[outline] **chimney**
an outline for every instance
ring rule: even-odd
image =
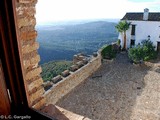
[[[144,10],[143,16],[143,20],[148,20],[149,14],[149,10],[150,9],[146,8]]]

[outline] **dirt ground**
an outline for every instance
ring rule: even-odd
[[[148,63],[148,65],[135,65],[131,64],[128,58],[126,53],[119,53],[113,62],[104,61],[100,69],[96,72],[84,82],[76,88],[66,96],[57,103],[56,105],[74,113],[81,115],[93,120],[160,120],[160,61],[153,63]]]

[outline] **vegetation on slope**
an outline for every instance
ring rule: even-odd
[[[70,61],[50,61],[50,62],[42,64],[41,67],[42,67],[42,71],[41,75],[44,81],[49,81],[54,77],[62,73],[64,70],[69,69],[69,68],[72,64],[72,62]]]

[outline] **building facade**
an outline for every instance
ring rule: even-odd
[[[144,9],[144,13],[126,13],[126,15],[120,20],[125,20],[130,23],[130,27],[129,28],[126,32],[127,40],[126,39],[127,48],[129,48],[136,45],[141,44],[142,41],[148,39],[150,39],[153,43],[156,48],[156,50],[160,51],[160,12],[149,12],[149,9],[145,8],[147,9]],[[123,33],[120,33],[118,38],[121,40],[121,45],[123,45]]]

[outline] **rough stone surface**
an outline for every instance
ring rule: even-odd
[[[27,73],[25,77],[26,80],[29,80],[39,75],[40,75],[41,71],[42,73],[42,68],[40,67],[36,68],[34,68],[34,69],[28,72]]]
[[[69,120],[58,108],[51,104],[47,105],[49,106],[44,107],[41,111],[47,114],[52,117],[54,117],[54,119],[59,120]]]
[[[75,64],[80,68],[84,65],[83,61],[80,61]]]
[[[40,89],[36,90],[35,92],[30,95],[30,99],[29,100],[31,101],[32,105],[35,100],[40,98],[40,96],[41,98],[44,93],[45,92],[43,88],[41,86]]]
[[[70,67],[70,71],[74,72],[75,71],[79,68],[78,67],[77,65],[73,65]]]
[[[29,80],[28,83],[28,90],[30,91],[35,88],[37,88],[43,84],[43,82],[42,78],[38,78],[35,80],[30,82]]]
[[[80,61],[83,61],[84,58],[85,60],[85,58],[84,54],[80,53],[78,54],[73,56],[73,64],[75,64]]]
[[[41,98],[38,102],[37,100],[35,104],[33,103],[32,107],[38,110],[39,110],[44,107],[46,103],[46,100],[43,96],[42,99]]]
[[[61,107],[67,110],[86,117],[93,120],[160,120],[160,73],[156,71],[158,71],[160,62],[155,63],[150,67],[145,65],[139,66],[135,66],[129,62],[128,58],[126,54],[119,53],[114,61],[110,62],[104,62],[101,68],[90,77],[84,82],[67,95],[57,102],[56,105]]]
[[[37,1],[38,0],[18,0],[19,3],[29,4]]]
[[[69,111],[65,109],[58,106],[54,106],[61,111],[61,114],[62,112],[64,116],[65,115],[68,119],[69,120],[92,120],[88,118],[87,118],[84,116],[82,116],[72,112],[73,111]]]
[[[28,16],[34,16],[36,12],[35,7],[34,6],[26,7],[20,6],[16,8],[17,14],[17,15],[21,17]]]
[[[46,97],[46,103],[49,104],[54,104],[60,99],[67,94],[73,89],[77,86],[82,82],[86,80],[86,78],[87,78],[97,70],[101,65],[101,57],[99,54],[97,57],[92,59],[90,62],[90,63],[87,64],[76,71],[72,73],[68,76],[59,82],[57,84],[53,85],[53,87],[47,91],[46,92],[44,96]]]
[[[32,57],[29,59],[24,59],[23,62],[24,68],[26,69],[38,67],[38,62],[40,61],[40,57],[41,56],[37,55],[33,57]]]
[[[17,28],[17,33],[19,41],[20,54],[23,65],[24,80],[26,91],[27,98],[29,106],[32,107],[34,104],[34,108],[38,108],[37,109],[45,105],[45,99],[41,99],[44,93],[44,88],[42,87],[43,81],[41,77],[40,78],[40,74],[42,70],[40,66],[38,66],[38,62],[40,61],[40,57],[38,54],[37,49],[39,48],[39,44],[36,41],[37,35],[37,31],[35,30],[36,20],[35,16],[36,12],[36,10],[35,6],[37,2],[37,0],[16,0],[16,19],[17,25],[16,23],[18,30]]]
[[[36,19],[34,18],[27,17],[25,18],[18,19],[18,28],[20,28],[28,26],[35,26],[36,24]]]
[[[23,54],[26,54],[38,49],[39,47],[39,46],[38,42],[36,42],[31,45],[29,45],[23,46],[22,51]]]
[[[31,40],[36,38],[37,36],[37,31],[33,30],[34,31],[29,31],[27,30],[20,33],[20,39],[23,40]]]
[[[46,81],[48,82],[44,82],[43,85],[44,88],[52,86],[54,84],[50,81]]]
[[[54,84],[62,80],[62,76],[60,75],[55,76],[57,77],[52,78],[52,80],[51,80]]]
[[[41,111],[45,113],[49,116],[54,118],[58,120],[92,120],[90,119],[85,117],[74,113],[58,106],[52,105],[54,104],[50,104],[46,106],[41,110]]]
[[[61,74],[63,77],[67,77],[70,73],[70,71],[68,70],[66,70],[61,73]]]

